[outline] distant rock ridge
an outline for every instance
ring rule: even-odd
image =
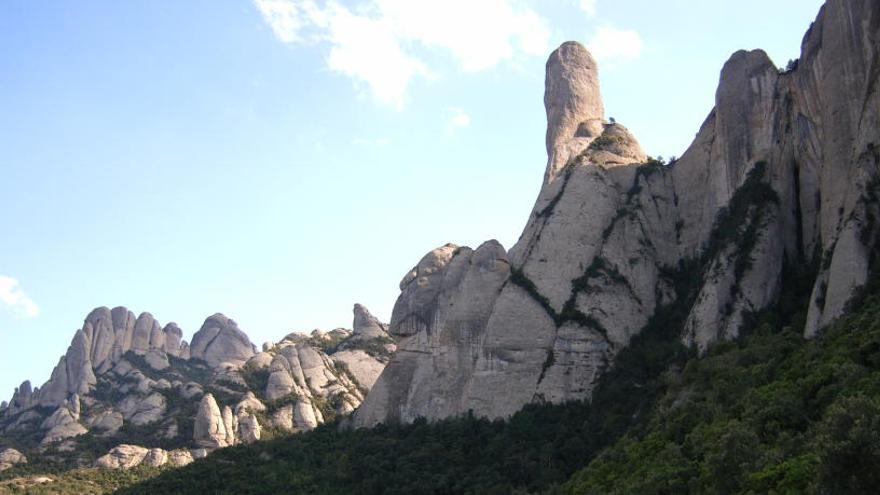
[[[5,445],[5,438],[29,438],[39,446],[27,455],[69,456],[82,463],[79,436],[116,439],[120,445],[94,462],[100,467],[125,469],[143,464],[153,466],[182,465],[214,449],[257,441],[265,437],[309,430],[335,417],[345,415],[357,408],[396,348],[386,326],[361,305],[354,305],[352,330],[340,329],[308,335],[292,334],[259,353],[235,321],[219,313],[207,318],[188,346],[179,327],[171,322],[163,327],[149,312],[136,317],[127,308],[97,308],[88,315],[48,382],[35,390],[27,380],[16,389],[10,402],[0,405],[0,445]],[[170,451],[156,448],[177,445]]]
[[[30,382],[26,381],[17,389],[4,413],[9,416],[38,405],[45,406],[59,406],[75,394],[84,395],[94,388],[97,374],[105,373],[121,360],[124,354],[130,351],[139,355],[157,354],[185,358],[189,357],[188,343],[181,340],[182,333],[175,323],[171,323],[162,328],[150,313],[142,313],[136,319],[132,312],[123,307],[117,307],[112,310],[106,307],[98,307],[86,317],[82,328],[76,332],[70,346],[53,371],[49,380],[40,388],[32,391]]]
[[[735,52],[722,68],[715,105],[685,154],[669,167],[646,156],[633,136],[621,124],[604,122],[595,61],[584,47],[568,41],[551,54],[546,65],[547,163],[542,188],[520,239],[509,251],[493,240],[475,249],[448,244],[429,252],[404,278],[388,332],[400,339],[398,350],[353,418],[355,427],[425,417],[435,419],[471,412],[493,418],[509,416],[529,402],[562,402],[589,398],[597,380],[619,350],[644,328],[659,308],[688,304],[680,341],[703,352],[716,341],[737,337],[747,315],[776,302],[783,285],[783,267],[817,267],[805,333],[811,337],[840,314],[867,279],[880,235],[880,90],[880,3],[855,0],[828,0],[803,40],[801,56],[792,71],[779,71],[762,50]],[[696,278],[700,286],[685,297],[675,277]]]

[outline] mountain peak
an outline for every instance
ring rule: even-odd
[[[571,157],[587,147],[590,140],[599,136],[603,130],[604,108],[600,92],[597,62],[582,44],[569,40],[551,53],[546,64],[545,87],[544,101],[547,117],[546,145],[548,156],[548,161],[544,182],[552,182]]]
[[[371,314],[367,308],[360,304],[355,304],[353,308],[353,327],[352,325],[353,334],[369,338],[374,338],[382,336],[387,336],[387,326],[379,321],[376,317]]]

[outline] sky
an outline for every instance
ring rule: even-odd
[[[361,303],[387,322],[403,276],[428,251],[448,242],[475,247],[493,237],[508,248],[518,239],[538,192],[545,167],[544,65],[550,52],[566,39],[583,42],[598,59],[606,115],[631,129],[650,156],[681,156],[712,107],[720,68],[734,50],[763,48],[779,67],[798,56],[801,38],[823,2],[816,0],[627,0],[355,0],[134,0],[126,1],[6,0],[0,3],[0,398],[7,400],[25,378],[42,385],[91,308],[123,305],[137,314],[148,310],[163,324],[175,320],[189,339],[208,316],[219,311],[236,320],[257,346],[292,332],[351,326],[353,303]]]

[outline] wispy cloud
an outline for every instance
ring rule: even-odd
[[[618,29],[607,25],[598,28],[588,42],[587,47],[595,58],[601,61],[609,62],[613,63],[626,61],[638,58],[641,54],[643,47],[643,42],[639,33],[633,30]]]
[[[457,129],[464,128],[470,125],[471,119],[469,115],[461,108],[451,107],[446,109],[447,123],[447,131],[451,133]]]
[[[8,276],[0,275],[0,302],[8,309],[20,316],[28,318],[39,316],[39,308],[35,302],[27,295],[21,287],[18,280]]]
[[[596,13],[596,8],[597,0],[576,0],[579,7],[583,11],[589,16],[594,16]]]
[[[365,89],[379,102],[401,109],[405,105],[407,89],[412,81],[418,78],[431,79],[437,76],[424,59],[428,51],[440,51],[451,55],[462,70],[471,72],[489,69],[504,61],[514,62],[519,57],[546,53],[550,37],[550,30],[546,21],[534,11],[520,4],[518,0],[448,0],[441,2],[430,0],[365,0],[351,9],[334,1],[296,0],[254,0],[255,5],[280,42],[295,44],[320,44],[329,46],[326,62],[329,69],[352,78],[358,88]]]

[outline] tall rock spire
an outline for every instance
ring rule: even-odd
[[[573,41],[569,41],[564,43],[551,54],[546,64],[545,88],[544,101],[547,117],[546,145],[548,156],[548,163],[544,179],[545,183],[553,182],[561,169],[565,167],[569,159],[587,147],[591,141],[600,135],[603,130],[604,109],[600,93],[597,64],[593,57],[583,45]]]

